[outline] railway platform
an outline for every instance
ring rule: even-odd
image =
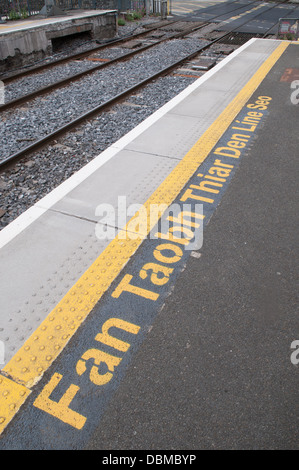
[[[66,12],[63,16],[45,17],[38,15],[33,18],[0,24],[0,72],[4,72],[13,67],[17,67],[31,64],[50,55],[53,51],[53,41],[69,36],[82,33],[88,33],[92,39],[107,38],[113,38],[117,33],[117,10],[75,10]]]
[[[297,177],[299,87],[296,72],[299,68],[299,43],[264,39],[253,39],[239,48],[1,231],[0,236],[0,336],[3,366],[0,375],[0,449],[130,449],[298,448],[298,376],[296,348],[299,339],[295,295],[297,262]]]

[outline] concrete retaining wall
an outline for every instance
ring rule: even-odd
[[[74,16],[68,19],[57,22],[11,32],[0,34],[0,72],[2,73],[10,69],[24,65],[30,64],[52,53],[52,39],[63,37],[78,33],[86,32],[90,32],[92,38],[113,38],[117,32],[117,12],[115,11],[99,11],[82,17]]]

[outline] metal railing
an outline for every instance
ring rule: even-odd
[[[142,11],[146,12],[147,5],[149,13],[160,15],[164,12],[166,15],[170,9],[170,0],[117,0],[117,7],[119,12],[134,11]]]
[[[167,8],[167,12],[169,12],[170,6],[170,0],[55,0],[55,5],[63,10],[84,9],[116,9],[120,12],[132,11],[145,12],[147,4],[148,2],[149,12],[158,15],[165,13],[165,8]],[[23,19],[29,16],[39,13],[45,4],[45,0],[0,0],[0,15],[4,18],[10,20]]]
[[[25,18],[30,15],[38,13],[44,5],[44,0],[0,0],[0,14],[1,16],[11,20]]]
[[[144,10],[145,12],[146,0],[118,0],[117,3],[117,8],[119,12],[134,11],[140,11]]]
[[[39,13],[45,4],[45,0],[0,0],[0,15],[4,18],[10,20],[23,19],[29,16]],[[55,5],[63,10],[84,9],[103,9],[107,10],[112,9],[117,9],[118,0],[55,0]],[[144,0],[138,0],[136,1],[144,3]]]
[[[150,11],[155,14],[165,15],[169,13],[170,9],[170,0],[150,0]]]

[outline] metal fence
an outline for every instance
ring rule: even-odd
[[[151,0],[150,5],[150,11],[154,13],[159,13],[157,14],[161,13],[161,0]]]
[[[162,13],[166,14],[170,12],[171,6],[171,0],[150,0],[150,11],[155,14],[162,14]]]
[[[0,14],[8,19],[15,19],[24,18],[31,15],[39,13],[45,4],[45,0],[0,0]],[[55,0],[55,5],[63,10],[82,9],[117,9],[118,0]]]
[[[117,5],[118,11],[123,12],[130,10],[137,11],[146,11],[146,0],[117,0],[118,4]],[[165,6],[166,6],[168,13],[170,10],[170,6],[171,0],[148,0],[148,4],[149,12],[155,14],[161,14],[162,10],[162,6],[164,2],[166,2]]]
[[[5,17],[12,19],[24,18],[31,15],[39,12],[44,5],[44,0],[0,0],[0,14]]]
[[[119,0],[55,0],[55,5],[64,10],[81,9],[116,9],[117,1]]]
[[[138,11],[144,10],[145,11],[146,4],[146,0],[117,0],[117,3],[116,8],[121,12],[125,12],[129,10]]]
[[[146,0],[55,0],[55,5],[63,10],[82,9],[116,9],[120,12],[124,12],[129,10],[134,11],[146,11]],[[25,18],[28,16],[39,13],[45,4],[45,0],[0,0],[0,15],[8,19],[16,19]],[[161,7],[163,0],[149,0],[149,9],[150,13],[161,14]],[[169,11],[170,0],[167,1]]]

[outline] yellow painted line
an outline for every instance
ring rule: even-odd
[[[3,370],[15,383],[16,390],[12,397],[19,392],[20,384],[24,386],[22,390],[30,390],[40,379],[45,372],[61,352],[93,308],[136,251],[143,241],[142,237],[131,239],[135,223],[141,219],[138,211],[124,228],[76,283],[9,362]],[[143,220],[143,233],[145,237],[158,221],[162,214],[158,212],[155,217],[150,211],[153,204],[169,206],[187,183],[199,166],[207,157],[223,134],[285,50],[290,43],[281,43],[263,64],[254,75],[168,176],[147,201],[144,206],[147,214]],[[3,405],[2,415],[12,416],[6,410],[16,401],[10,401],[9,395]],[[0,427],[0,433],[8,422],[7,419]],[[20,401],[16,403],[15,412],[17,412]],[[14,385],[13,381],[10,385],[13,391]]]
[[[9,27],[6,25],[0,26],[1,29],[7,29],[8,33],[9,32],[11,28],[15,28],[19,27],[21,29],[26,29],[27,25],[29,24],[36,23],[33,21],[29,21],[25,23],[27,24],[25,25],[22,23],[17,24],[13,25],[9,25]]]

